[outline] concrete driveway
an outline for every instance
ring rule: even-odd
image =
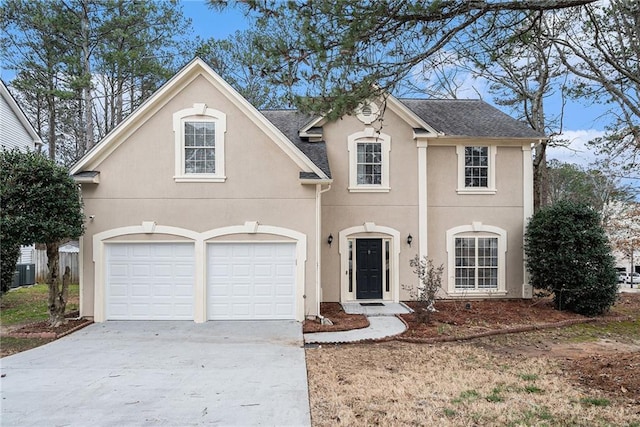
[[[41,347],[1,359],[1,420],[2,426],[123,426],[258,425],[301,426],[310,425],[307,378],[300,323],[290,321],[238,322],[212,322],[197,324],[192,322],[132,321],[94,324],[80,331]]]

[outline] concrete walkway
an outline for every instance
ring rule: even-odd
[[[306,344],[319,343],[340,343],[355,342],[364,340],[379,339],[399,334],[406,330],[405,324],[394,315],[399,314],[408,313],[412,311],[404,304],[393,304],[385,303],[379,306],[356,303],[343,303],[343,308],[346,313],[351,314],[363,314],[367,316],[370,326],[366,328],[346,331],[332,332],[321,332],[304,334],[304,340]]]
[[[133,321],[95,324],[46,345],[1,359],[0,380],[1,424],[8,426],[180,426],[203,425],[238,426],[265,425],[292,426],[310,426],[310,418],[305,360],[300,323],[293,321],[225,322],[208,322],[200,325],[193,322]]]

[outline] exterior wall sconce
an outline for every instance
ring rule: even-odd
[[[411,248],[411,244],[413,240],[413,238],[411,234],[409,234],[407,238],[407,243]]]
[[[333,241],[333,237],[332,234],[330,234],[327,239],[327,242],[330,247]]]

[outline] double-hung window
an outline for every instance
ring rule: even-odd
[[[495,158],[497,150],[496,146],[457,146],[458,166],[458,193],[479,194],[496,194],[495,181]]]
[[[465,177],[465,188],[487,188],[488,186],[489,158],[488,147],[479,147],[473,146],[471,147],[465,147],[465,169],[464,173]]]
[[[382,182],[382,144],[378,142],[359,142],[357,145],[357,185],[380,185]]]
[[[215,159],[216,150],[215,137],[215,122],[205,121],[184,121],[184,166],[185,174],[216,174]]]
[[[498,238],[490,237],[459,237],[455,239],[455,290],[498,290]]]
[[[226,178],[224,161],[225,149],[226,115],[220,111],[210,108],[205,104],[194,104],[193,107],[178,111],[173,116],[173,126],[175,137],[175,172],[174,181],[179,182],[224,182]]]
[[[471,294],[481,295],[492,294],[506,294],[506,269],[507,231],[495,226],[485,225],[479,222],[473,222],[472,224],[455,227],[446,231],[447,251],[447,275],[448,279],[447,292],[452,296]]]
[[[348,137],[349,164],[349,191],[354,192],[388,192],[390,189],[389,179],[390,145],[391,139],[389,135],[377,132],[372,128],[365,128],[364,131],[353,134]]]

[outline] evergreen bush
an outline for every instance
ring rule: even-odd
[[[531,218],[525,236],[525,250],[527,258],[527,267],[533,287],[553,293],[555,306],[560,310],[568,310],[588,316],[598,315],[609,309],[616,302],[618,289],[614,259],[598,213],[587,205],[563,201],[542,209]]]

